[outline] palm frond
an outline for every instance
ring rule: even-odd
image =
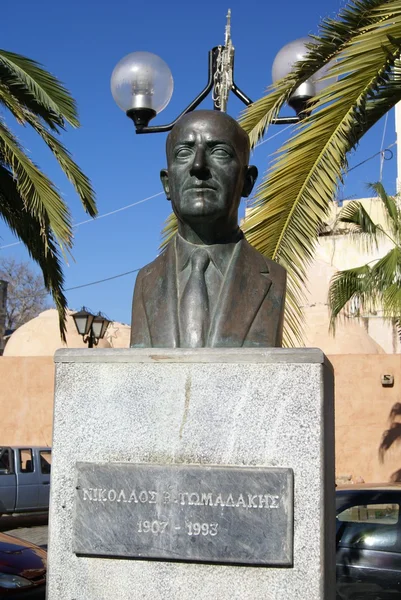
[[[368,212],[360,201],[350,201],[341,210],[336,221],[336,228],[341,222],[348,225],[346,234],[350,240],[360,245],[364,250],[369,251],[374,247],[378,248],[379,240],[382,240],[387,235],[380,224],[376,224],[372,219]]]
[[[84,209],[92,216],[96,216],[97,210],[95,200],[95,195],[89,180],[79,167],[72,159],[70,154],[60,141],[51,134],[42,123],[40,118],[20,103],[18,99],[10,92],[8,88],[0,83],[0,100],[10,111],[21,125],[28,123],[42,138],[53,153],[67,177],[73,184],[82,202]]]
[[[330,328],[334,332],[337,317],[349,302],[353,299],[357,300],[360,306],[366,305],[367,297],[370,288],[371,274],[371,269],[368,264],[364,266],[337,272],[331,279],[329,293],[329,307],[331,314]]]
[[[378,226],[372,219],[360,201],[351,201],[340,210],[337,221],[354,225],[357,231],[368,234],[372,236],[376,235]]]
[[[66,148],[62,145],[60,141],[51,134],[46,129],[35,116],[24,111],[24,117],[26,120],[42,138],[53,153],[65,174],[74,186],[82,202],[84,208],[92,218],[97,215],[97,209],[95,199],[95,194],[88,178],[74,161],[72,160],[71,155]]]
[[[30,110],[43,118],[51,127],[64,126],[64,120],[75,127],[79,126],[76,103],[68,91],[57,78],[44,69],[36,62],[21,55],[0,49],[0,79],[3,85],[7,86],[12,94],[16,96],[19,102]]]
[[[400,221],[400,217],[398,209],[396,204],[393,198],[387,194],[381,182],[377,182],[369,185],[368,187],[375,192],[377,196],[381,199],[386,212],[386,217],[387,223],[393,234],[397,235],[398,230],[399,232]]]
[[[379,117],[401,99],[401,86],[392,86],[391,98],[383,92],[391,79],[395,61],[401,53],[401,2],[364,2],[350,5],[354,16],[360,15],[363,28],[356,31],[336,56],[336,63],[332,70],[339,79],[315,97],[315,108],[311,115],[298,125],[294,135],[281,149],[271,169],[258,189],[254,204],[245,221],[245,232],[249,241],[261,252],[279,262],[288,270],[289,284],[300,293],[305,277],[306,268],[312,259],[318,231],[329,212],[330,204],[337,187],[339,178],[346,165],[347,152],[354,147],[365,132]],[[299,314],[299,307],[287,301],[287,322],[289,314]],[[374,105],[377,98],[382,101],[378,110]]]
[[[25,207],[39,223],[45,240],[46,236],[44,232],[48,226],[59,241],[69,247],[71,246],[72,230],[69,210],[57,192],[53,184],[26,155],[17,141],[5,124],[0,121],[0,162],[4,166],[9,167],[16,181],[17,188]]]
[[[48,225],[46,225],[27,209],[22,199],[17,183],[9,170],[0,164],[0,216],[26,247],[30,255],[37,263],[42,271],[46,288],[51,294],[55,303],[59,316],[60,333],[63,341],[66,341],[65,335],[66,331],[66,317],[67,301],[63,292],[63,285],[64,281],[57,243]]]
[[[395,246],[374,264],[371,271],[372,282],[377,293],[380,294],[390,287],[395,284],[401,287],[401,249],[399,246]]]
[[[160,252],[164,250],[175,234],[178,230],[178,222],[175,214],[172,212],[167,218],[164,224],[161,234],[162,238],[159,248]]]

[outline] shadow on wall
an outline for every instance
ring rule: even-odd
[[[379,460],[383,465],[386,452],[392,447],[401,443],[401,403],[397,402],[392,407],[388,418],[390,426],[383,434],[379,449]],[[390,479],[392,483],[401,482],[401,468],[391,474]]]

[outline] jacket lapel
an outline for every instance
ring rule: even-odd
[[[209,333],[208,347],[237,347],[242,346],[263,301],[271,285],[268,266],[263,256],[254,250],[244,238],[237,245],[234,251],[233,257],[227,271]]]
[[[145,309],[149,326],[151,339],[153,347],[167,347],[174,348],[179,346],[179,334],[178,325],[177,302],[176,264],[175,249],[175,239],[168,246],[166,250],[152,263],[148,273],[145,274],[143,282],[143,296],[145,300]]]

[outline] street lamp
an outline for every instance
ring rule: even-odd
[[[133,120],[137,134],[164,132],[170,131],[183,115],[194,110],[212,91],[214,110],[226,111],[229,93],[232,92],[247,106],[253,102],[234,82],[234,48],[231,38],[231,10],[228,11],[224,46],[218,46],[209,51],[208,76],[207,85],[176,119],[169,124],[149,126],[149,122],[166,107],[172,96],[174,84],[172,75],[168,66],[160,57],[148,52],[134,52],[124,57],[114,68],[111,78],[111,89],[113,97],[117,104]],[[305,116],[308,103],[326,82],[321,83],[317,81],[327,69],[319,71],[297,88],[291,96],[288,103],[298,115],[293,117],[279,117],[272,121],[273,124],[289,124],[296,123]],[[278,52],[273,64],[273,82],[290,73],[295,63],[305,57],[309,50],[306,45],[314,42],[309,38],[301,38],[288,44]]]
[[[84,307],[80,310],[72,315],[78,332],[83,338],[84,343],[88,343],[88,347],[92,348],[98,344],[99,339],[103,339],[108,327],[111,322],[100,312],[94,316],[87,308]]]

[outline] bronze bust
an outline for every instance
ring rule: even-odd
[[[132,314],[131,347],[281,347],[286,279],[286,271],[278,264],[264,257],[249,245],[238,225],[238,208],[242,197],[247,197],[252,191],[257,175],[256,167],[248,165],[250,150],[248,134],[229,115],[217,111],[196,111],[183,116],[172,130],[167,139],[167,157],[168,169],[161,171],[162,184],[178,220],[178,232],[161,255],[139,272],[135,285]]]

